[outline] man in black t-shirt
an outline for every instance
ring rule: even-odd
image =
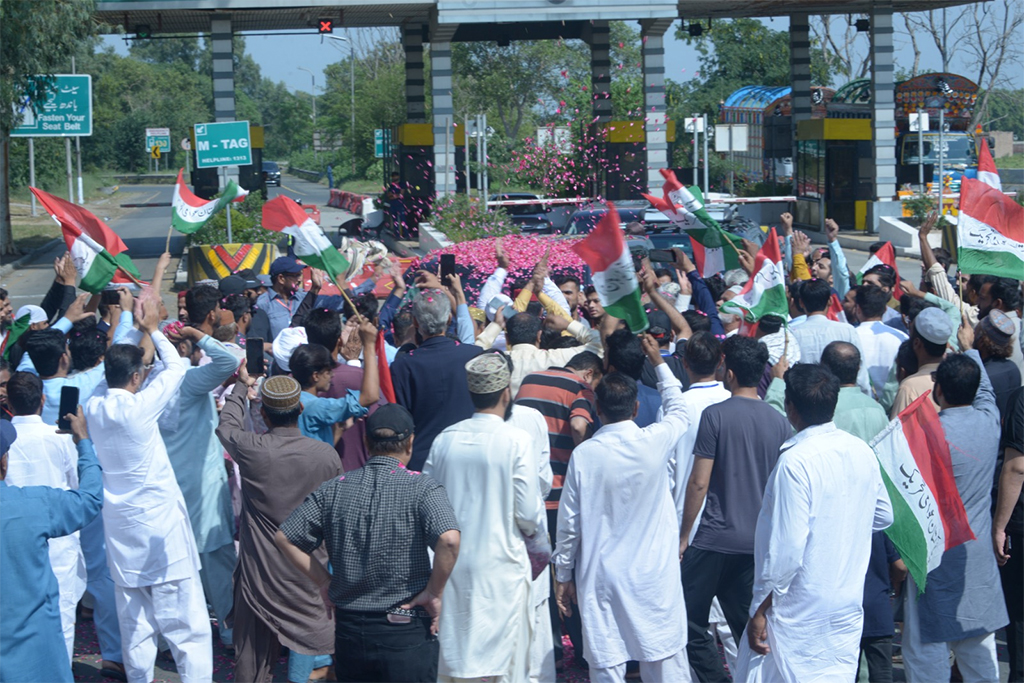
[[[996,504],[992,527],[992,540],[999,567],[1005,601],[1010,621],[1006,628],[1006,632],[1010,669],[1009,681],[1024,681],[1024,492],[1021,487],[1024,482],[1024,387],[1020,387],[1010,396],[1003,416],[1002,457],[997,487]]]

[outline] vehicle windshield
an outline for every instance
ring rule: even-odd
[[[937,133],[929,133],[924,136],[923,144],[924,156],[923,160],[919,158],[919,144],[917,135],[911,134],[904,138],[903,145],[903,165],[916,165],[920,163],[939,164],[939,137]],[[943,142],[944,152],[944,163],[948,165],[969,165],[974,163],[974,157],[971,139],[966,135],[952,135],[944,136]]]
[[[533,215],[546,212],[545,211],[542,204],[517,204],[515,205],[506,205],[502,207],[509,215],[514,216]]]
[[[279,165],[275,162],[263,162],[263,171],[273,171],[275,172],[279,170]]]
[[[683,250],[688,256],[692,257],[692,247],[690,239],[687,234],[675,232],[669,233],[651,233],[646,236],[653,245],[654,249],[666,249],[679,248]]]

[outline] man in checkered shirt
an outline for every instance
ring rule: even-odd
[[[336,621],[335,664],[339,681],[437,681],[439,647],[437,635],[443,592],[459,553],[460,529],[444,488],[431,477],[405,468],[412,456],[414,421],[408,410],[396,404],[386,404],[366,420],[366,440],[370,458],[364,467],[325,482],[292,513],[277,533],[276,540],[283,553],[317,584],[329,612],[333,610]],[[310,555],[323,542],[326,546],[334,575]],[[433,570],[426,548],[434,549]]]

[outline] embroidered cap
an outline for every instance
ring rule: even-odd
[[[510,371],[507,362],[503,356],[495,353],[484,353],[474,358],[466,364],[468,387],[471,394],[488,394],[503,390],[510,385]]]
[[[261,389],[261,399],[264,406],[272,410],[283,412],[290,411],[299,405],[300,401],[301,388],[296,380],[289,376],[279,375],[265,379]]]
[[[980,327],[985,334],[998,346],[1004,346],[1010,342],[1015,331],[1013,322],[1006,314],[1001,311],[993,309],[988,315],[980,321]]]

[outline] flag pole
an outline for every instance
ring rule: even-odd
[[[169,228],[167,236],[165,248],[165,252],[169,252],[170,241],[173,233],[174,227],[173,229],[173,223]]]

